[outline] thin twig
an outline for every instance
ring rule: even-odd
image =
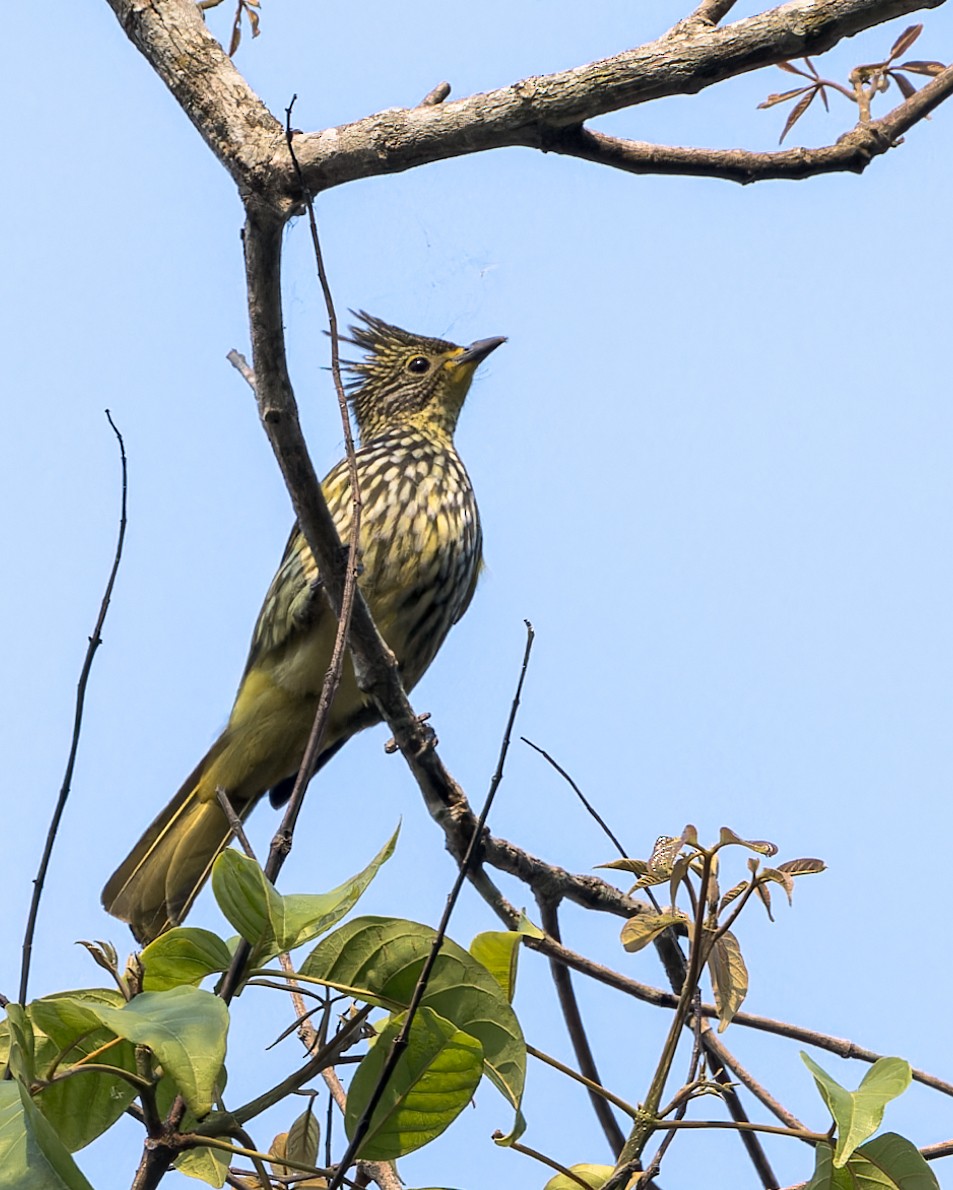
[[[331,368],[341,416],[350,481],[352,514],[343,592],[332,654],[324,679],[309,737],[285,812],[273,839],[264,870],[266,877],[274,883],[292,846],[294,831],[308,784],[316,768],[327,726],[331,706],[341,681],[360,565],[359,550],[362,507],[354,442],[351,429],[346,395],[341,375],[337,316],[323,259],[312,198],[301,182],[308,214],[317,271],[327,310],[331,345]],[[236,990],[251,949],[244,941],[237,950],[218,992],[228,1002]],[[257,395],[257,385],[254,371],[237,351],[232,350],[227,356]],[[295,95],[286,110],[286,141],[293,164],[300,178],[290,121]]]
[[[526,1048],[527,1054],[536,1058],[540,1061],[590,1089],[591,1092],[617,1107],[631,1117],[636,1115],[638,1109],[610,1091],[599,1082],[591,1080],[552,1056],[527,1043]]]
[[[741,1083],[786,1126],[793,1129],[804,1129],[805,1125],[770,1094],[738,1060],[734,1053],[728,1050],[721,1039],[706,1025],[705,1032],[705,1047],[707,1052],[731,1074],[734,1079]]]
[[[102,641],[101,635],[122,556],[122,552],[127,523],[127,489],[128,485],[127,464],[123,438],[107,408],[105,415],[118,443],[120,455],[122,480],[119,528],[115,554],[95,625],[89,640],[77,687],[72,738],[63,781],[48,831],[34,886],[23,942],[19,992],[19,1003],[26,1005],[33,943],[40,902],[59,825],[68,800],[80,737],[86,690],[94,656]]]
[[[776,1190],[779,1184],[756,1131],[742,1127],[740,1138],[765,1190]],[[750,1124],[750,1119],[735,1088],[731,1084],[730,1077],[724,1067],[720,1066],[713,1071],[714,1080],[720,1084],[722,1096],[734,1121],[741,1125]]]
[[[602,1082],[590,1044],[568,968],[556,958],[550,957],[550,970],[562,1013],[579,1068],[586,1080],[601,1087]],[[625,1142],[625,1135],[618,1123],[606,1098],[591,1088],[589,1094],[590,1101],[614,1158],[618,1156]],[[541,914],[541,923],[544,930],[557,941],[561,941],[557,902],[537,892],[537,901]]]
[[[406,1011],[400,1033],[394,1040],[375,1087],[354,1129],[352,1139],[327,1190],[337,1190],[367,1132],[374,1112],[406,1048],[414,1018],[421,1003],[458,899],[483,833],[486,821],[503,777],[505,761],[528,667],[535,633],[531,623],[526,620],[527,638],[520,673],[503,737],[497,764],[484,804],[449,895],[439,924]]]
[[[524,736],[520,736],[522,741],[542,756],[564,779],[570,786],[586,810],[596,822],[612,843],[622,858],[629,858],[626,850],[608,825],[592,804],[585,796],[577,784],[570,775],[548,752]]]
[[[243,825],[229,798],[226,790],[219,785],[215,790],[217,800],[229,824],[230,829],[239,842],[245,854],[251,859],[257,861],[256,855],[244,829]]]
[[[354,445],[345,391],[341,375],[337,318],[321,250],[312,196],[304,185],[294,148],[290,117],[297,97],[293,96],[286,112],[285,136],[293,166],[301,184],[308,215],[316,267],[327,310],[331,344],[331,369],[341,417],[349,474],[352,513],[344,587],[338,624],[330,662],[324,678],[314,721],[284,817],[276,834],[264,869],[266,876],[274,882],[291,848],[294,830],[308,784],[316,768],[327,726],[331,706],[341,681],[360,565],[359,550],[362,507]]]

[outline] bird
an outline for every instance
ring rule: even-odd
[[[361,501],[359,585],[382,636],[396,656],[404,688],[410,691],[429,667],[448,632],[469,607],[482,566],[482,531],[472,483],[454,445],[454,431],[476,369],[506,338],[480,339],[467,347],[414,334],[358,310],[345,341],[364,351],[362,358],[344,363],[349,372],[348,401],[360,440],[355,459]],[[217,795],[222,789],[242,822],[267,792],[276,806],[288,799],[305,750],[338,624],[326,601],[316,563],[299,527],[295,525],[255,625],[245,668],[226,727],[168,804],[163,808],[103,888],[102,905],[112,915],[128,923],[140,945],[181,923],[233,832]],[[349,658],[330,711],[318,769],[356,733],[380,720],[377,709],[357,685]],[[334,465],[321,486],[341,540],[348,541],[352,514],[351,483],[347,458]]]

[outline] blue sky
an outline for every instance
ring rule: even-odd
[[[774,926],[749,913],[738,930],[751,975],[750,1010],[816,1027],[950,1076],[948,891],[942,848],[951,828],[953,673],[953,410],[949,397],[953,108],[942,109],[864,175],[742,187],[716,181],[633,177],[517,148],[354,184],[321,197],[317,210],[336,303],[459,342],[505,333],[510,341],[479,371],[457,437],[481,503],[488,568],[472,608],[413,697],[434,716],[446,764],[478,801],[491,775],[522,651],[526,616],[538,634],[518,727],[569,770],[634,855],[691,821],[710,839],[722,825],[779,843],[783,858],[818,854],[831,870],[798,885],[793,912],[779,904]],[[78,766],[39,926],[33,994],[100,983],[77,938],[130,939],[98,906],[102,881],[224,724],[260,601],[286,540],[290,506],[246,386],[224,360],[230,347],[247,350],[238,201],[230,180],[123,35],[107,6],[54,3],[7,13],[4,96],[21,114],[8,128],[11,179],[0,197],[5,242],[6,426],[0,459],[8,581],[1,588],[8,674],[0,692],[6,766],[7,870],[0,991],[15,993],[22,921],[68,747],[75,684],[113,551],[120,476],[106,406],[124,433],[131,465],[127,550],[91,683]],[[427,4],[332,6],[262,0],[262,38],[243,42],[237,63],[276,114],[297,91],[296,124],[309,130],[418,100],[445,77],[458,97],[602,56],[655,37],[680,14],[676,7],[488,1],[459,24]],[[366,910],[436,921],[454,872],[409,776],[376,729],[351,744],[313,786],[281,887],[319,892],[359,869],[403,818],[400,850],[365,900]],[[785,116],[755,105],[789,80],[775,69],[597,122],[601,129],[657,142],[772,148]],[[613,857],[606,841],[536,754],[516,744],[491,823],[495,832],[578,872]],[[285,318],[297,396],[318,471],[327,471],[343,450],[305,224],[286,233]],[[402,1164],[409,1185],[541,1187],[547,1174],[487,1140],[510,1120],[487,1086],[445,1140]],[[639,1100],[668,1017],[595,989],[588,1014],[607,1084]],[[609,1159],[583,1100],[533,1066],[526,1103],[528,1143],[567,1163]],[[827,1124],[793,1044],[731,1029],[726,1040],[791,1109],[819,1129]],[[685,1136],[671,1149],[663,1185],[731,1188],[755,1184],[733,1136]],[[535,1045],[570,1058],[543,962],[526,954],[516,1006]],[[653,954],[623,955],[616,922],[567,911],[566,941],[648,983],[663,980]],[[78,1157],[97,1190],[128,1184],[139,1149],[132,1122]],[[294,1041],[265,1059],[260,1020],[278,1009],[261,998],[238,1015],[235,1049],[254,1055],[234,1089],[295,1062]],[[949,1105],[915,1088],[888,1111],[886,1124],[926,1144],[949,1136]],[[820,67],[836,78],[881,55],[911,17],[839,46]],[[849,127],[852,111],[839,100],[829,116],[811,108],[790,143],[827,143]],[[953,16],[931,12],[912,57],[953,59]],[[810,1153],[789,1141],[769,1146],[783,1185],[809,1177]],[[469,894],[451,930],[461,943],[495,922]],[[263,807],[252,820],[253,843],[264,852],[275,821]],[[852,1087],[866,1068],[818,1058]],[[208,897],[193,920],[222,928]],[[209,17],[224,37],[228,13]]]

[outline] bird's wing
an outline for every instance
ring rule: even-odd
[[[320,594],[321,582],[312,554],[299,527],[295,523],[290,536],[282,560],[267,592],[255,626],[245,671],[246,674],[260,662],[262,657],[277,650],[304,629],[314,625],[316,618],[328,613]]]
[[[263,657],[280,649],[301,632],[312,630],[322,617],[331,615],[321,591],[322,583],[315,560],[297,523],[292,529],[282,560],[267,592],[254,629],[245,674],[258,665]],[[350,522],[350,503],[346,464],[342,463],[335,467],[321,486],[340,536],[346,541]]]

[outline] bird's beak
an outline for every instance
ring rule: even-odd
[[[487,356],[499,346],[507,341],[505,337],[494,337],[477,341],[471,344],[458,355],[452,358],[449,362],[455,366],[468,364],[474,367],[484,360]]]

